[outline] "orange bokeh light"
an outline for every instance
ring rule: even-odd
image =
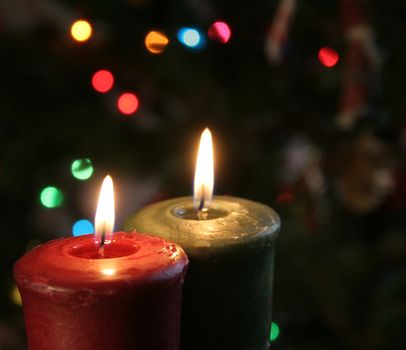
[[[120,112],[126,115],[130,115],[134,113],[138,109],[139,105],[139,103],[138,99],[135,94],[128,92],[127,93],[123,93],[118,99],[117,104],[117,106]]]
[[[145,38],[145,45],[148,51],[154,54],[157,54],[162,53],[169,42],[169,40],[165,34],[161,32],[157,31],[150,31]]]

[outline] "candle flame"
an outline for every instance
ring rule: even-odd
[[[95,237],[94,237],[96,244],[102,246],[106,243],[110,243],[112,239],[113,235],[113,231],[115,219],[114,196],[114,191],[112,178],[108,175],[104,180],[101,188],[99,198],[95,219]]]
[[[194,206],[196,210],[207,210],[212,200],[214,183],[214,168],[213,153],[212,136],[210,131],[207,127],[203,132],[201,136],[198,154],[197,158],[195,175],[194,180]]]

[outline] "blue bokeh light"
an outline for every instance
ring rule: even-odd
[[[87,234],[91,234],[94,233],[94,228],[92,222],[88,221],[90,220],[83,219],[82,220],[78,220],[78,221],[74,223],[72,231],[73,232],[73,236],[79,236]]]
[[[178,32],[178,40],[184,45],[190,48],[197,49],[199,49],[203,47],[205,42],[205,39],[202,33],[198,30],[194,28],[184,27],[185,28],[181,28]]]

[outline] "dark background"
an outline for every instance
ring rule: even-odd
[[[109,172],[115,181],[118,220],[115,228],[121,228],[125,217],[147,203],[176,196],[191,194],[197,144],[201,132],[206,125],[212,129],[215,144],[216,172],[215,193],[246,197],[272,206],[280,213],[283,224],[276,258],[274,320],[280,327],[280,335],[273,343],[273,349],[403,350],[406,322],[406,167],[406,98],[406,3],[400,0],[374,1],[348,0],[336,1],[310,0],[296,2],[292,14],[279,6],[288,6],[291,1],[228,1],[194,0],[172,1],[143,0],[111,1],[4,0],[0,2],[0,182],[1,204],[0,349],[25,349],[22,308],[13,299],[12,264],[29,248],[53,238],[71,235],[74,222],[80,219],[93,220],[99,186],[103,177]],[[228,22],[232,31],[231,41],[224,45],[206,39],[206,45],[200,50],[189,49],[177,40],[176,31],[183,26],[197,27],[206,37],[208,27],[218,19]],[[84,17],[93,24],[94,34],[88,42],[78,45],[68,34],[72,21]],[[96,93],[90,83],[93,72],[103,68],[111,70],[116,80],[113,90],[105,94]],[[145,35],[152,29],[162,30],[171,41],[162,54],[152,55],[144,46]],[[120,114],[116,106],[117,97],[124,91],[135,91],[141,106],[132,117]],[[60,207],[50,209],[42,206],[39,199],[42,188],[53,185],[63,190],[64,200]],[[88,181],[79,181],[72,176],[70,168],[73,159],[90,158],[95,171]],[[320,62],[318,54],[321,47],[331,47],[339,54],[339,62],[329,69]],[[268,52],[269,44],[280,53],[279,59]],[[277,23],[286,24],[286,30],[274,31]]]

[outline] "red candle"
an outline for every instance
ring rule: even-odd
[[[182,287],[188,260],[181,248],[174,244],[158,238],[136,233],[110,233],[111,223],[102,219],[96,226],[96,233],[102,231],[102,235],[90,235],[54,240],[33,249],[17,261],[14,268],[14,276],[22,297],[29,350],[133,350],[177,350],[179,346],[180,312]],[[98,213],[109,207],[106,203],[98,206]]]

